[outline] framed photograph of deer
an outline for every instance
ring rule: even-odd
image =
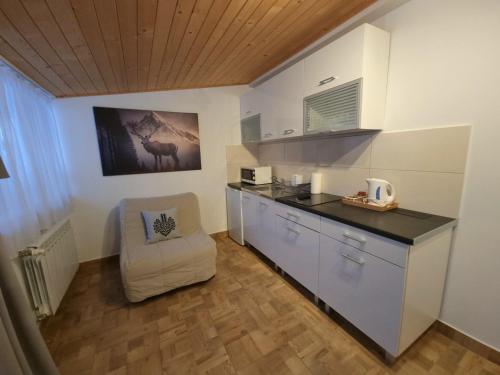
[[[93,107],[101,159],[102,168],[104,176],[195,170],[201,170],[201,160],[198,119],[198,113],[188,113],[97,107]]]

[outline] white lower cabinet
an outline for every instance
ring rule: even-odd
[[[317,295],[318,287],[319,238],[319,233],[280,216],[276,216],[276,263],[291,276],[315,295]]]
[[[246,192],[242,192],[242,206],[243,226],[244,240],[253,246],[256,247],[257,240],[258,236],[257,229],[257,201],[258,197],[256,195]]]
[[[400,331],[404,286],[405,269],[359,250],[351,246],[321,234],[319,266],[319,297],[330,306],[390,353],[397,354]]]
[[[247,192],[242,192],[242,202],[244,237],[245,241],[257,249],[262,253],[275,262],[275,247],[274,243],[275,231],[275,202],[269,199],[258,196]]]
[[[397,357],[415,341],[438,318],[443,295],[452,232],[451,228],[436,233],[415,245],[410,246],[360,229],[299,210],[247,192],[242,192],[244,238],[301,284],[335,310],[382,347],[391,357]]]
[[[266,198],[258,197],[256,206],[257,212],[257,230],[258,234],[255,247],[270,259],[275,262],[277,262],[276,256],[275,235],[275,228],[276,222],[274,206],[275,205],[274,201]]]

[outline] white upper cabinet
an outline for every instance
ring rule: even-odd
[[[363,61],[363,50],[364,28],[357,28],[315,52],[304,60],[304,96],[308,96],[331,88],[357,79],[362,77]]]
[[[364,129],[381,129],[383,124],[385,109],[390,37],[389,33],[368,24],[363,24],[304,59],[304,95],[306,103],[305,132],[310,133],[329,131]]]
[[[390,38],[390,33],[367,24],[363,24],[263,83],[241,96],[241,119],[247,119],[252,116],[259,115],[260,141],[270,140],[301,136],[307,134],[337,131],[353,131],[367,129],[381,129],[384,121]],[[247,141],[255,141],[255,127],[245,124],[245,134],[251,134]],[[244,144],[246,138],[242,137]]]
[[[257,115],[261,113],[261,99],[258,91],[252,89],[242,95],[240,99],[240,119],[245,119]]]
[[[263,103],[262,107],[268,116],[266,122],[262,124],[262,140],[301,136],[303,133],[303,94],[304,62],[300,61],[277,75],[256,88],[260,93]]]
[[[262,139],[262,123],[268,117],[263,112],[263,102],[259,91],[255,90],[250,90],[241,96],[240,101],[240,119],[241,137],[242,143],[249,143],[260,142]]]

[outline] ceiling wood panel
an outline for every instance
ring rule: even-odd
[[[155,26],[158,0],[143,0],[138,2],[138,87],[140,91],[147,90],[148,78],[148,74],[153,45],[153,41]]]
[[[178,78],[179,83],[178,88],[185,86],[188,87],[195,87],[192,83],[194,77],[196,76],[200,69],[206,65],[206,61],[210,56],[215,48],[223,44],[218,42],[226,35],[229,35],[226,32],[227,28],[233,23],[236,17],[236,20],[241,19],[240,12],[245,12],[245,7],[255,2],[254,0],[249,0],[249,3],[244,0],[233,0],[228,7],[210,36],[193,65],[188,71],[187,69],[185,76]]]
[[[175,78],[192,46],[213,4],[213,0],[198,0],[195,6],[192,14],[179,47],[177,50],[169,71],[166,77],[168,78],[162,84],[162,86],[171,87]]]
[[[121,39],[123,47],[126,74],[128,85],[128,91],[138,91],[138,24],[137,19],[138,15],[137,8],[137,0],[123,0],[117,2],[118,15],[121,33]]]
[[[236,68],[232,67],[226,68],[227,77],[234,81],[235,77],[231,73],[243,72],[250,67],[256,68],[250,61],[259,56],[259,52],[265,60],[269,59],[271,55],[261,51],[270,43],[279,41],[283,44],[283,40],[290,40],[290,29],[294,30],[300,28],[304,24],[304,20],[308,19],[317,9],[321,9],[334,1],[331,0],[323,0],[315,2],[307,1],[298,2],[300,1],[293,2],[298,6],[286,7],[290,13],[276,22],[272,24],[265,30],[241,48],[236,59],[242,59],[243,62]],[[286,55],[286,58],[291,55]],[[302,48],[300,45],[298,48]],[[272,36],[279,35],[276,37]]]
[[[102,76],[99,70],[88,45],[84,37],[79,24],[68,0],[45,0],[48,6],[61,31],[65,37],[78,59],[90,78],[96,90],[96,93],[103,93],[108,92]]]
[[[169,72],[177,52],[179,48],[196,2],[195,0],[178,0],[177,5],[169,36],[166,49],[163,57],[159,75],[155,86],[161,88]],[[200,0],[205,1],[207,0]]]
[[[84,89],[86,93],[91,94],[97,91],[89,76],[83,67],[79,59],[65,37],[55,20],[47,4],[41,1],[22,0],[23,5],[30,16],[52,47],[57,53],[66,66],[72,73]]]
[[[178,63],[179,68],[174,68],[172,73],[169,76],[167,83],[167,87],[178,87],[186,77],[189,71],[194,66],[195,62],[202,52],[203,48],[208,45],[210,39],[216,29],[223,14],[230,6],[231,0],[215,0],[202,26],[185,59]],[[237,2],[233,2],[233,4],[237,4]]]
[[[0,54],[22,71],[33,80],[46,90],[52,93],[57,96],[64,94],[58,87],[54,85],[47,79],[35,68],[20,55],[7,43],[0,37]]]
[[[0,0],[0,55],[48,91],[59,97],[218,86],[249,83],[281,63],[328,32],[375,2],[374,0]]]
[[[282,8],[289,0],[276,0],[272,1],[262,1],[257,8],[241,26],[237,32],[233,33],[232,32],[228,33],[228,37],[234,35],[229,42],[223,49],[219,49],[218,53],[213,55],[216,57],[207,65],[207,70],[202,71],[201,75],[198,76],[198,79],[202,78],[206,81],[208,85],[215,85],[211,81],[212,74],[215,71],[229,59],[235,49],[237,49],[246,39],[253,32],[264,25],[271,20],[274,15],[279,12]]]
[[[116,74],[113,70],[109,56],[109,52],[105,44],[100,24],[97,15],[95,6],[93,0],[72,0],[71,3],[78,23],[86,42],[90,49],[97,66],[101,73],[105,82],[108,93],[115,93],[119,92]]]
[[[307,14],[305,18],[310,18],[310,21],[298,25],[299,27],[292,25],[289,29],[287,33],[282,33],[282,37],[272,40],[268,46],[265,46],[265,51],[261,54],[264,62],[258,66],[254,65],[247,65],[250,69],[246,77],[259,77],[287,59],[282,56],[292,56],[304,48],[318,39],[336,26],[346,21],[364,9],[372,3],[372,0],[356,1],[350,2],[334,13],[333,18],[331,7],[338,9],[331,0],[327,0],[325,6],[317,8],[312,8],[314,14]],[[238,76],[233,78],[234,82],[244,77],[245,72],[240,68],[240,73],[236,74]],[[289,41],[296,40],[299,36],[303,37],[301,45]],[[314,32],[307,32],[313,28]],[[254,56],[255,59],[259,59],[259,56]]]
[[[26,41],[54,71],[71,89],[73,93],[83,92],[83,88],[65,64],[60,58],[57,51],[52,48],[38,27],[33,21],[19,0],[1,0],[0,3],[4,14],[13,27],[23,36]]]
[[[119,91],[127,91],[128,89],[127,79],[124,54],[122,44],[120,29],[115,1],[106,1],[98,1],[94,2],[95,10],[102,34],[107,53],[116,81]]]
[[[51,82],[61,91],[70,95],[75,93],[46,62],[40,56],[13,26],[2,11],[0,11],[0,34],[7,44],[8,44],[37,70],[41,74],[47,78]]]
[[[158,0],[157,13],[154,33],[152,51],[148,76],[148,90],[153,90],[157,88],[156,84],[160,70],[170,31],[177,6],[176,1],[166,0]]]
[[[186,83],[193,86],[201,79],[206,80],[211,72],[217,68],[217,62],[221,61],[220,57],[230,52],[230,49],[234,47],[245,36],[260,17],[266,14],[276,0],[263,1],[259,0],[249,0],[238,15],[234,19],[217,44],[205,62],[204,62],[202,67],[192,79]],[[209,86],[208,81],[206,85]]]

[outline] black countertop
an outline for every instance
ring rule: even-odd
[[[235,189],[240,190],[246,191],[260,195],[269,199],[275,200],[282,197],[293,196],[297,194],[297,190],[292,187],[281,188],[276,186],[277,185],[270,184],[256,185],[239,182],[237,183],[228,183],[228,186]]]
[[[229,183],[228,186],[239,190],[252,192],[266,197],[287,205],[298,208],[311,213],[365,230],[406,244],[413,245],[433,235],[435,232],[450,228],[456,225],[456,219],[399,208],[389,211],[383,212],[371,211],[367,209],[345,205],[340,201],[331,202],[313,206],[304,206],[285,197],[294,195],[293,191],[283,192],[272,194],[272,190],[271,184],[267,185],[254,186],[249,184],[241,183]]]

